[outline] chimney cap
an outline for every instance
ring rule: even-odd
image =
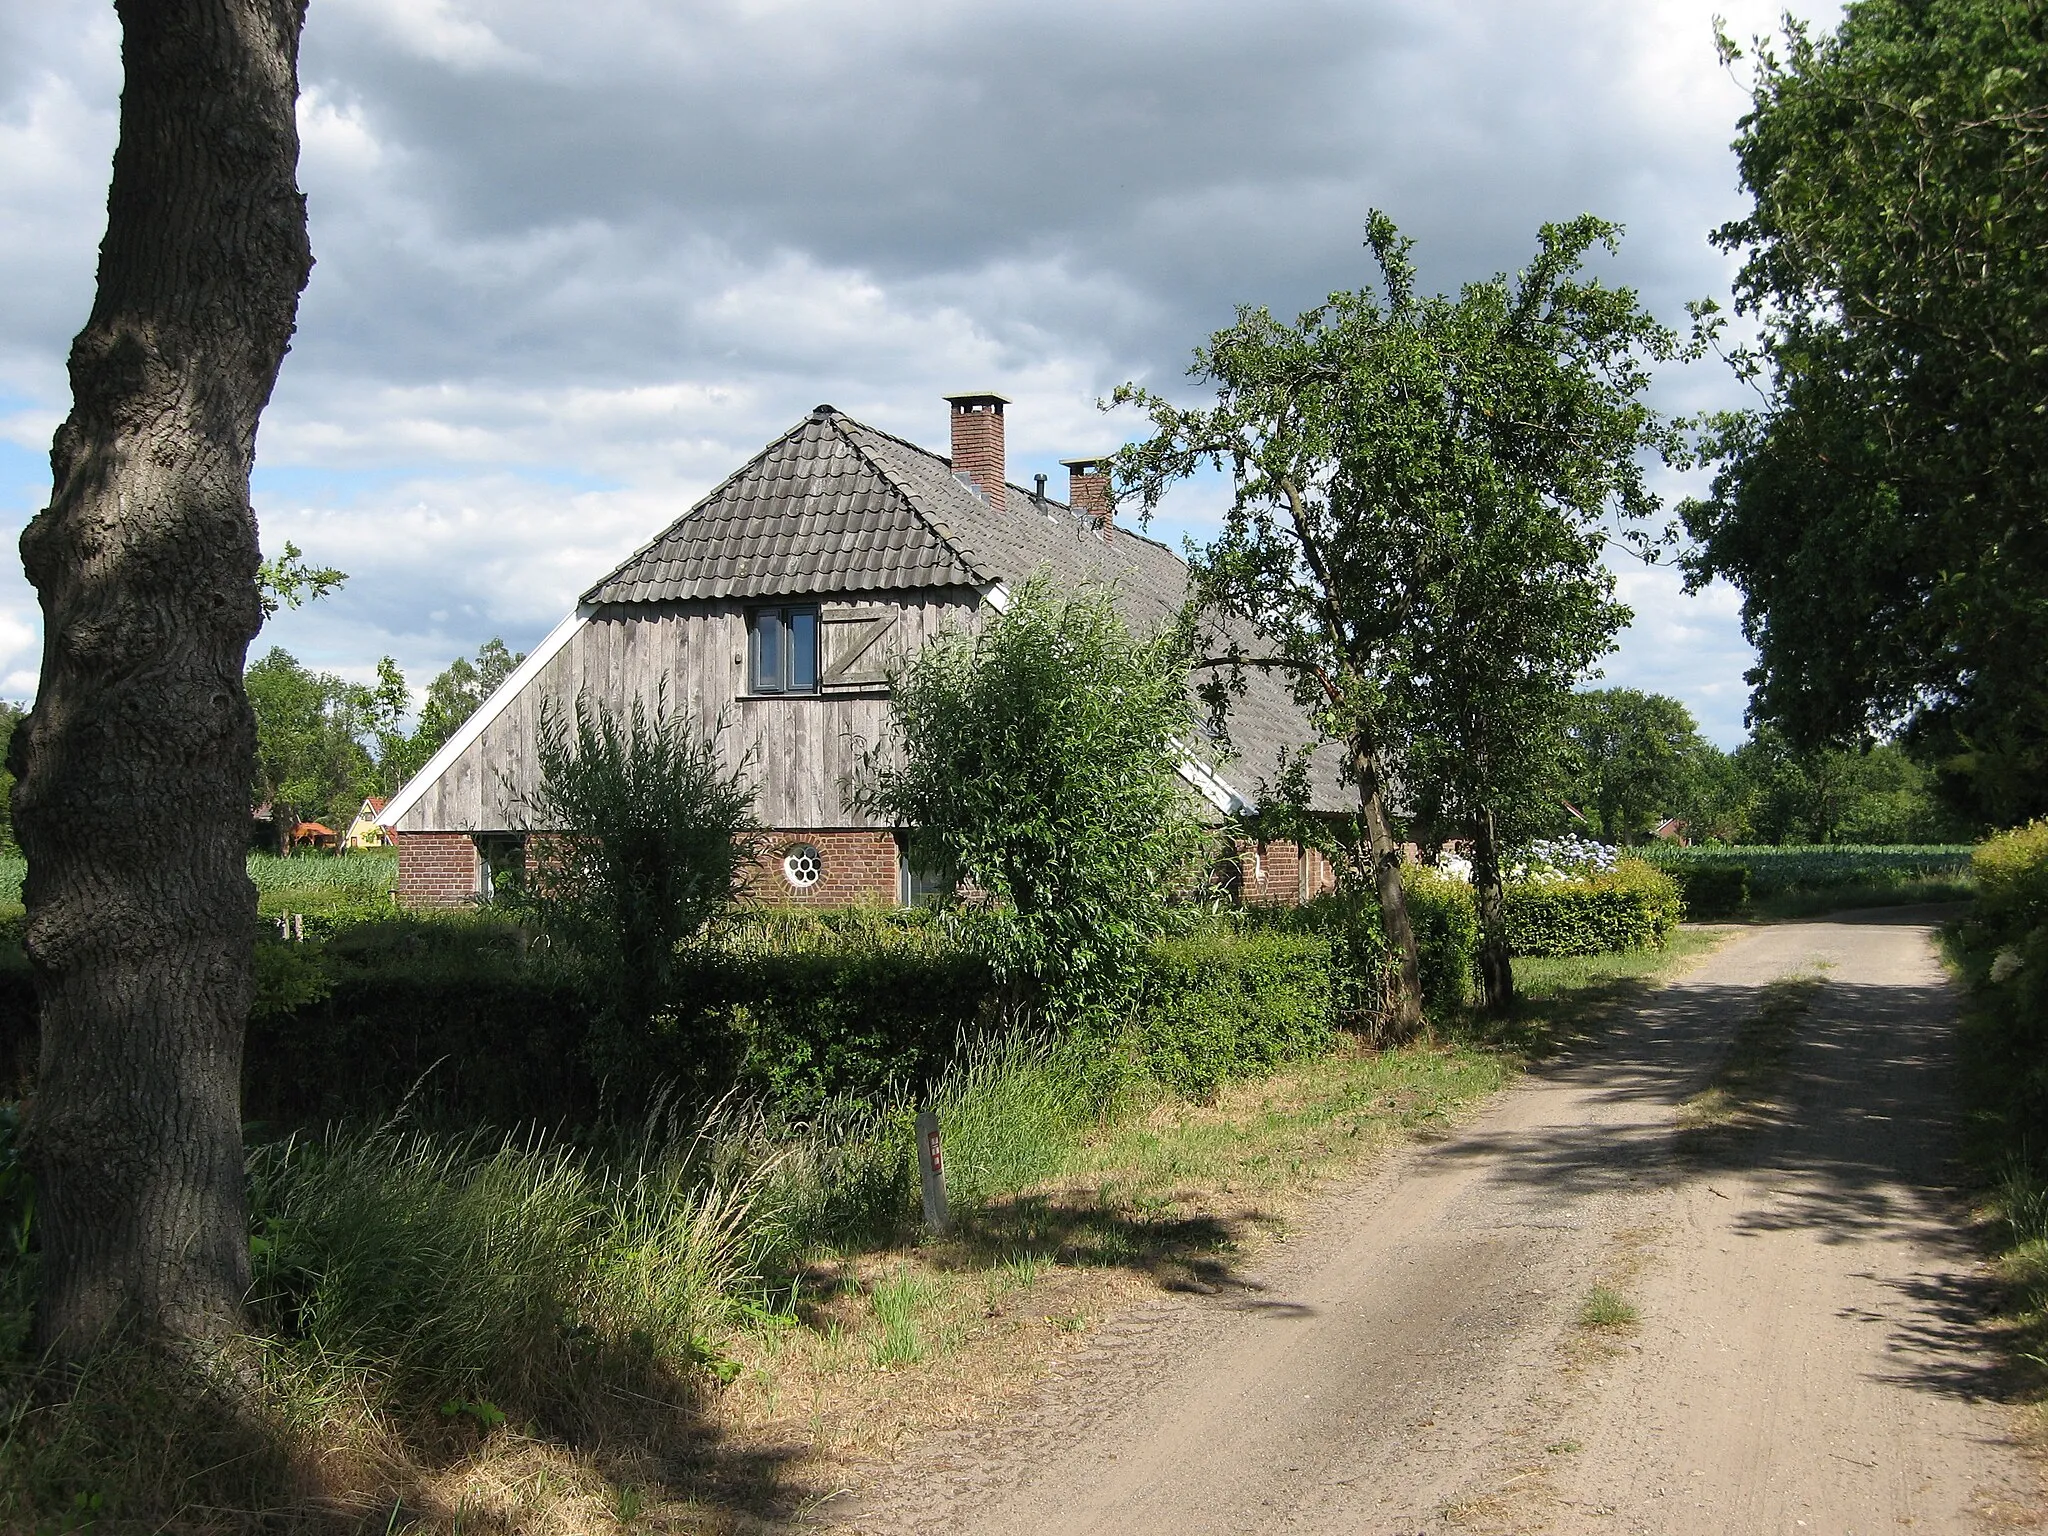
[[[835,417],[838,413],[833,405],[826,403],[820,403],[812,408],[809,415],[812,420],[825,420]]]
[[[1103,473],[1112,455],[1101,455],[1060,460],[1059,462],[1074,474]]]
[[[970,408],[981,405],[991,405],[999,415],[1003,407],[1011,402],[1009,397],[990,391],[969,392],[948,394],[944,396],[957,410]]]

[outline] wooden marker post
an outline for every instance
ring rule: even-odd
[[[925,1224],[933,1233],[943,1235],[949,1226],[939,1125],[935,1111],[926,1108],[917,1114],[915,1124],[918,1161],[921,1178]]]

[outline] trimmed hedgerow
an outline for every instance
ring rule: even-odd
[[[1750,895],[1750,871],[1746,864],[1680,864],[1665,869],[1679,887],[1685,917],[1694,920],[1709,920],[1734,916],[1742,910]]]
[[[1470,885],[1419,865],[1403,872],[1411,923],[1416,934],[1423,992],[1426,1004],[1433,1009],[1461,1006],[1468,998],[1472,985],[1479,934],[1475,899]]]
[[[1516,955],[1545,956],[1579,955],[1659,947],[1681,917],[1680,891],[1671,877],[1637,860],[1622,860],[1613,870],[1593,872],[1569,881],[1532,881],[1507,887],[1506,914],[1511,948]]]
[[[1180,1094],[1205,1097],[1227,1081],[1269,1073],[1285,1062],[1326,1052],[1334,1041],[1331,945],[1313,933],[1258,932],[1212,933],[1157,942],[1149,952],[1139,1014],[1132,1031],[1137,1069]]]

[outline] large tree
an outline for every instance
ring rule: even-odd
[[[1619,843],[1637,842],[1663,816],[1685,814],[1695,797],[1695,779],[1707,747],[1689,710],[1677,699],[1626,687],[1583,691],[1573,699],[1567,733],[1574,754],[1573,795],[1580,808],[1594,822],[1603,841]]]
[[[260,624],[258,539],[248,491],[257,426],[288,344],[311,259],[296,171],[296,63],[304,0],[119,0],[125,75],[96,300],[69,358],[74,407],[53,441],[53,498],[21,537],[22,559],[41,600],[46,635],[37,702],[12,745],[15,825],[28,860],[26,948],[38,980],[42,1055],[23,1153],[36,1175],[44,1260],[38,1330],[45,1342],[74,1354],[122,1324],[170,1341],[215,1338],[239,1329],[249,1273],[238,1089],[257,897],[244,867],[254,728],[242,681],[247,645]]]
[[[1792,22],[1780,43],[1760,39],[1750,60],[1752,103],[1734,147],[1755,209],[1717,232],[1716,243],[1744,254],[1736,307],[1757,317],[1760,339],[1737,357],[1763,391],[1760,408],[1719,418],[1706,444],[1720,465],[1709,499],[1687,510],[1696,581],[1723,575],[1745,592],[1744,624],[1756,648],[1754,712],[1808,749],[1907,727],[1922,755],[1943,763],[1945,785],[1983,821],[2014,821],[2048,808],[2048,446],[2048,151],[2048,11],[2035,0],[1854,0],[1831,35]]]
[[[1155,435],[1118,456],[1118,487],[1152,507],[1167,486],[1209,462],[1229,473],[1236,493],[1220,534],[1194,561],[1204,595],[1259,629],[1273,653],[1214,657],[1223,668],[1282,667],[1328,734],[1346,745],[1368,835],[1372,879],[1403,969],[1403,1012],[1416,1019],[1421,1002],[1388,786],[1472,837],[1484,937],[1483,983],[1491,1004],[1511,1000],[1498,841],[1536,828],[1562,783],[1562,725],[1571,690],[1626,620],[1600,556],[1613,528],[1633,534],[1658,504],[1644,484],[1644,454],[1677,451],[1672,429],[1642,403],[1648,361],[1677,353],[1677,339],[1643,311],[1633,294],[1582,275],[1588,249],[1617,242],[1619,229],[1591,216],[1544,228],[1528,269],[1468,285],[1455,297],[1417,294],[1408,241],[1377,211],[1367,227],[1380,288],[1336,294],[1289,326],[1249,306],[1199,350],[1191,374],[1217,388],[1215,405],[1185,409],[1128,384],[1114,398],[1148,407]]]

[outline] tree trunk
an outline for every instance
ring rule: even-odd
[[[1514,1005],[1515,989],[1506,924],[1504,890],[1494,816],[1490,810],[1481,814],[1474,827],[1473,885],[1480,929],[1479,966],[1482,1005],[1489,1011],[1502,1013]]]
[[[1408,910],[1401,875],[1402,851],[1393,834],[1384,799],[1384,777],[1375,754],[1363,747],[1353,746],[1353,770],[1360,789],[1361,805],[1369,840],[1374,884],[1385,932],[1399,963],[1392,1024],[1403,1037],[1420,1029],[1424,1019],[1418,947]]]
[[[22,534],[21,553],[44,610],[45,646],[36,707],[14,740],[15,817],[28,862],[26,947],[39,989],[42,1054],[23,1150],[36,1178],[44,1257],[39,1337],[74,1358],[116,1325],[171,1342],[219,1338],[239,1328],[248,1268],[239,1089],[256,901],[245,867],[255,727],[242,684],[247,645],[259,627],[258,539],[248,491],[257,423],[276,378],[311,261],[296,170],[296,63],[304,0],[119,0],[125,81],[95,306],[69,357],[74,407],[52,444],[53,500]]]

